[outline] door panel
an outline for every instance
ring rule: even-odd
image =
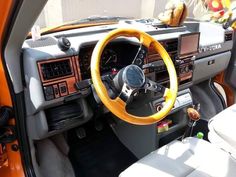
[[[22,177],[24,176],[24,172],[22,166],[20,152],[16,147],[18,147],[18,143],[19,142],[15,141],[14,142],[5,144],[0,144],[0,176],[3,177]],[[6,78],[2,61],[3,61],[2,54],[2,49],[4,37],[4,33],[7,25],[8,20],[11,19],[10,14],[11,14],[11,10],[13,6],[13,2],[12,0],[8,0],[6,1],[0,1],[1,12],[0,15],[0,47],[1,45],[0,52],[0,106],[8,106],[12,107],[12,102]],[[14,118],[10,120],[9,124],[14,125]],[[2,128],[1,126],[0,129]]]
[[[228,84],[231,88],[231,98],[234,102],[233,104],[235,103],[236,99],[235,95],[236,93],[236,44],[235,46],[236,42],[236,36],[234,33],[234,41],[233,45],[232,54],[229,65],[225,73],[225,78],[224,76],[226,84]],[[236,31],[235,29],[234,32]]]

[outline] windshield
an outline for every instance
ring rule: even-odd
[[[166,4],[170,1],[164,0],[48,0],[48,1],[37,20],[34,24],[41,28],[57,26],[65,24],[74,21],[78,22],[79,21],[84,23],[89,22],[89,23],[96,22],[100,20],[115,20],[119,21],[122,17],[131,18],[146,18],[158,18],[161,13],[169,10]],[[230,1],[228,0],[185,0],[186,6],[188,10],[187,16],[198,20],[211,21],[217,22],[228,10]],[[170,0],[173,1],[178,1],[183,2],[182,0]],[[171,13],[167,12],[163,15],[169,14]]]
[[[49,0],[40,15],[35,24],[41,27],[41,28],[54,26],[81,19],[98,17],[102,16],[107,17],[113,16],[135,18],[142,18],[141,10],[141,6],[142,0]]]

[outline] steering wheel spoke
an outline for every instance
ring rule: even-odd
[[[148,49],[143,45],[141,44],[138,50],[136,55],[135,56],[134,61],[133,59],[132,64],[139,66],[141,68],[143,67],[145,58],[146,58],[147,52]]]
[[[134,89],[130,87],[125,83],[124,83],[121,91],[119,95],[119,96],[121,99],[122,100],[127,104],[129,104],[131,101],[133,97],[133,95],[137,90],[138,89]]]

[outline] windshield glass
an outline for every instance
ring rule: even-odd
[[[95,22],[101,20],[118,20],[123,19],[120,17],[133,18],[146,18],[158,18],[162,12],[165,12],[164,15],[168,16],[173,6],[168,7],[167,3],[170,1],[164,0],[48,0],[48,1],[37,20],[34,24],[41,28],[57,26],[65,24],[71,22],[81,20],[79,21],[84,23],[88,22],[90,23]],[[219,22],[217,21],[228,11],[230,0],[185,0],[186,7],[188,10],[187,16],[199,20]],[[183,0],[170,0],[173,2],[180,1],[178,2],[183,2]]]
[[[44,8],[35,24],[40,26],[41,28],[59,25],[69,22],[81,19],[94,17],[105,16],[109,17],[112,16],[140,18],[142,17],[141,10],[141,6],[142,0],[49,0]]]

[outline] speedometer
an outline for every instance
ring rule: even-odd
[[[102,55],[101,60],[101,69],[107,71],[111,69],[116,67],[117,62],[118,58],[117,53],[113,50],[109,49],[105,49]]]

